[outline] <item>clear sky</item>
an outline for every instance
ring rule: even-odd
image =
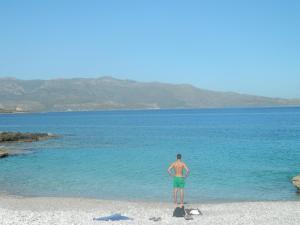
[[[189,83],[202,88],[279,97],[300,98],[300,0],[251,0],[221,1],[163,0],[136,1],[124,0],[91,1],[33,0],[0,0],[0,77],[12,76],[22,79],[40,79],[111,76],[122,79],[129,79],[141,81],[159,81],[173,83]]]

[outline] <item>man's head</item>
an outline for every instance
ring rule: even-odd
[[[181,154],[178,153],[177,156],[177,160],[181,160],[181,156],[182,158]]]

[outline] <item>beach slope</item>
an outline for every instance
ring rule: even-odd
[[[172,214],[174,206],[168,203],[132,202],[74,198],[62,198],[40,197],[31,198],[24,197],[0,195],[0,225],[10,225],[14,224],[31,225],[47,224],[56,225],[66,225],[115,224],[204,224],[202,225],[210,224],[219,225],[242,224],[249,225],[254,224],[273,225],[281,224],[300,225],[300,202],[249,202],[229,203],[207,204],[188,204],[185,208],[199,208],[203,214],[202,216],[194,216],[194,220],[188,222],[182,218],[173,218]],[[133,218],[133,221],[126,221],[106,222],[94,221],[93,218],[102,216],[106,216],[117,213]],[[155,222],[148,219],[152,217],[161,217],[161,221]]]

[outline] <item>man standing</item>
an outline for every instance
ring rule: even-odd
[[[184,193],[185,179],[188,175],[190,171],[184,162],[181,161],[181,154],[177,154],[177,160],[171,164],[168,170],[169,175],[173,177],[173,188],[174,186],[173,192],[173,196],[175,205],[176,205],[178,204],[177,199],[177,194],[179,189],[180,191],[180,207],[184,207],[183,206]],[[185,168],[186,172],[184,176],[183,174],[183,171]],[[172,172],[172,168],[174,170],[175,174],[175,176]]]

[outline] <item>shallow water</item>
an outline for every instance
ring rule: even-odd
[[[300,108],[291,107],[289,108],[228,109],[179,110],[117,111],[49,113],[17,114],[0,114],[0,131],[49,132],[63,135],[62,138],[33,143],[26,143],[19,146],[33,151],[33,153],[0,160],[0,191],[14,194],[34,196],[60,196],[91,197],[108,199],[159,200],[167,201],[171,200],[172,180],[165,171],[178,152],[182,153],[183,159],[192,171],[186,182],[186,198],[188,202],[207,201],[300,200],[290,181],[293,176],[300,173]]]

